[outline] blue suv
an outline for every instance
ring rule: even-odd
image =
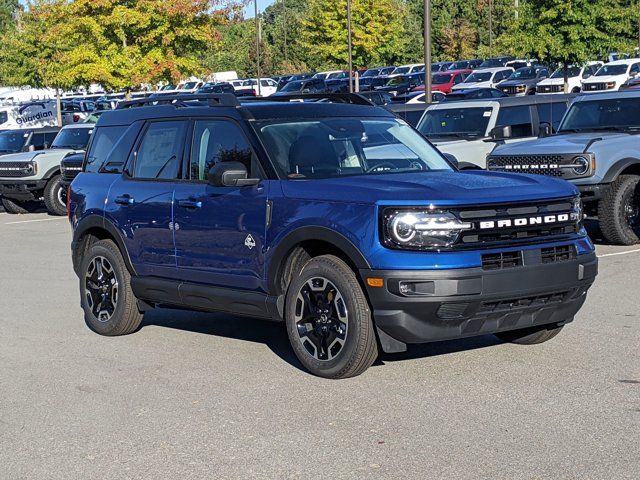
[[[72,253],[75,271],[80,279],[81,303],[89,328],[102,335],[121,335],[137,331],[147,310],[162,307],[225,312],[283,322],[296,355],[309,372],[328,378],[343,378],[363,373],[383,352],[402,352],[410,344],[489,334],[520,344],[541,343],[554,337],[577,314],[598,271],[594,248],[582,225],[582,209],[577,189],[567,182],[542,176],[457,170],[452,159],[444,157],[423,136],[392,114],[355,95],[303,95],[239,103],[234,96],[222,94],[131,101],[99,117],[82,168],[70,187],[68,209],[73,230]]]

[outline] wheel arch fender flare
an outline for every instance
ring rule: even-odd
[[[371,269],[370,265],[368,261],[358,248],[346,237],[342,234],[330,228],[319,226],[309,226],[295,229],[284,236],[277,244],[267,263],[267,284],[269,292],[274,292],[278,291],[278,280],[281,270],[284,266],[284,261],[297,245],[306,241],[319,241],[330,244],[344,253],[357,269]]]
[[[43,180],[48,181],[54,176],[61,173],[60,166],[61,165],[57,165],[53,167],[52,167],[48,170],[46,172],[42,177]]]
[[[72,244],[74,267],[75,271],[80,265],[76,265],[76,251],[80,245],[83,237],[92,230],[100,230],[106,232],[111,239],[113,239],[121,253],[128,270],[132,276],[135,276],[135,271],[124,242],[122,233],[117,228],[117,227],[100,215],[96,214],[90,214],[80,219],[74,230]]]
[[[602,183],[610,183],[616,180],[621,173],[630,166],[637,165],[637,168],[640,169],[640,158],[626,157],[615,162],[607,171],[603,177]]]

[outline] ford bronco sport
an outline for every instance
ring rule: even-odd
[[[628,91],[622,92],[581,95],[573,102],[559,126],[557,134],[541,139],[498,146],[487,159],[488,169],[495,171],[531,173],[563,178],[575,184],[581,192],[587,213],[598,217],[603,236],[612,243],[630,245],[640,243],[640,92]]]
[[[411,127],[388,112],[355,95],[302,95],[241,103],[231,95],[167,96],[157,105],[151,100],[128,101],[99,118],[83,168],[70,187],[69,216],[73,230],[72,259],[79,280],[81,303],[88,327],[103,335],[124,335],[139,329],[145,311],[157,307],[226,312],[284,322],[293,350],[302,364],[313,374],[340,379],[364,372],[382,352],[403,352],[409,344],[488,334],[519,344],[536,344],[553,338],[577,314],[598,271],[594,248],[583,227],[581,206],[576,188],[567,182],[546,177],[477,171],[460,172]]]

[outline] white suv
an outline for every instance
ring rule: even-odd
[[[625,82],[631,78],[636,78],[640,72],[640,59],[624,59],[607,63],[600,68],[593,76],[587,79],[582,82],[582,92],[587,93],[593,93],[605,91],[617,91]]]
[[[278,84],[273,79],[269,78],[260,78],[260,86],[259,93],[262,97],[266,97],[271,95],[277,91]],[[241,88],[253,88],[258,94],[258,85],[257,87],[258,80],[255,78],[244,80]]]
[[[452,87],[452,90],[458,90],[470,88],[495,88],[497,84],[506,79],[514,72],[513,68],[507,67],[498,67],[496,68],[489,68],[476,70],[472,73],[462,82]]]
[[[568,71],[568,89],[567,93],[577,93],[581,91],[583,81],[591,77],[602,67],[603,63],[595,61],[589,62],[583,66],[569,66]],[[536,93],[541,94],[555,94],[564,93],[564,68],[560,67],[548,78],[538,83]]]

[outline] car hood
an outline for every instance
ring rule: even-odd
[[[594,83],[604,83],[614,81],[618,81],[622,78],[627,79],[626,73],[621,75],[616,75],[596,76],[592,76],[582,81],[583,84]]]
[[[491,172],[477,170],[461,171],[412,172],[392,174],[358,175],[330,179],[294,180],[281,182],[285,197],[307,200],[354,203],[402,205],[406,204],[423,205],[435,204],[440,205],[471,205],[543,200],[567,197],[578,194],[576,188],[568,182],[545,176]]]
[[[60,159],[64,158],[67,154],[80,152],[70,149],[49,149],[45,150],[10,154],[0,156],[0,162],[26,162],[46,156],[46,158],[53,158],[57,157]]]
[[[453,86],[451,90],[459,90],[471,88],[482,88],[487,87],[487,88],[492,86],[492,82],[490,81],[484,81],[480,82],[476,82],[464,83],[464,82]]]
[[[564,83],[564,79],[562,78],[546,78],[538,83],[538,85],[563,85]],[[576,77],[568,77],[568,82],[570,82],[576,79]]]
[[[491,153],[497,155],[549,154],[575,154],[584,152],[587,147],[590,152],[597,151],[602,141],[610,141],[619,138],[625,138],[630,135],[624,133],[594,132],[586,132],[582,133],[553,135],[545,138],[501,145],[497,146]],[[598,141],[594,142],[595,139],[599,139]]]
[[[509,86],[526,85],[530,85],[535,84],[540,80],[536,79],[516,79],[512,80],[506,80],[500,83],[499,87]]]

